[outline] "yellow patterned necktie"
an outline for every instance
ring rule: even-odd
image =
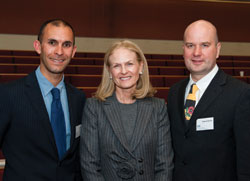
[[[196,98],[196,93],[198,89],[197,85],[196,84],[192,84],[190,88],[189,94],[188,95],[186,99],[186,104],[185,102],[184,110],[186,121],[187,122],[189,121],[193,113],[195,108]]]

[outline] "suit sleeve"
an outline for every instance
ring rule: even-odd
[[[158,128],[158,140],[156,153],[155,160],[155,181],[161,181],[165,180],[170,181],[172,180],[173,164],[173,155],[172,142],[170,132],[170,125],[167,110],[165,103],[164,101],[163,103],[159,109],[159,119],[157,124]]]
[[[99,148],[98,131],[98,123],[97,116],[94,109],[98,106],[96,105],[92,105],[96,103],[95,102],[91,102],[88,98],[84,108],[82,120],[81,138],[80,145],[80,150],[81,170],[83,178],[84,181],[103,181],[105,180],[102,174],[101,173],[101,169]]]
[[[234,132],[236,141],[237,163],[237,167],[238,181],[250,181],[250,89],[247,89],[241,96],[237,104],[236,109],[234,123]]]
[[[7,90],[5,93],[4,90],[6,89],[2,84],[0,87],[0,148],[2,148],[3,140],[4,142],[4,137],[7,131],[11,116],[10,117],[11,109],[11,101],[8,101],[8,97]]]

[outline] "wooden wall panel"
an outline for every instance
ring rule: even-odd
[[[182,0],[91,0],[54,1],[48,0],[39,1],[27,0],[23,1],[15,0],[1,2],[0,21],[0,33],[13,34],[29,34],[36,35],[42,22],[48,19],[55,18],[62,18],[67,20],[74,26],[77,36],[86,37],[132,38],[147,39],[181,40],[183,32],[186,26],[191,22],[198,19],[206,19],[211,21],[217,26],[220,40],[227,41],[250,42],[250,38],[249,34],[250,30],[250,4],[224,3],[200,2],[194,2]]]

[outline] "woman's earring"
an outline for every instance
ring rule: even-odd
[[[141,71],[138,73],[141,75],[144,73]]]

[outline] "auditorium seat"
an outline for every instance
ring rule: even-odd
[[[13,65],[15,66],[15,71],[16,69],[15,73],[30,73],[35,70],[38,66],[37,64],[15,64],[17,65]]]
[[[233,56],[233,60],[236,61],[240,60],[245,61],[250,61],[250,56]]]
[[[93,60],[95,65],[102,65],[103,67],[104,63],[104,58],[94,58]]]
[[[150,80],[153,87],[164,87],[165,86],[164,83],[164,77],[160,76],[150,76]]]
[[[148,54],[144,56],[149,57],[151,57],[151,59],[163,59],[167,60],[172,59],[172,55],[162,54],[150,54],[152,55]]]
[[[157,93],[156,92],[155,97],[157,97],[165,99],[166,102],[167,100],[168,93],[170,88],[168,87],[156,87]]]
[[[20,78],[21,78],[27,75],[28,74],[15,74],[17,73],[10,74],[0,73],[0,83],[4,83],[19,79]]]
[[[12,55],[12,51],[10,50],[0,50],[0,55]]]
[[[250,61],[233,61],[233,66],[236,67],[250,67]]]
[[[233,67],[233,61],[231,60],[217,60],[217,65],[220,67]]]
[[[40,58],[38,57],[31,57],[25,56],[27,57],[20,56],[12,58],[14,59],[14,63],[19,64],[39,64],[40,62]]]
[[[166,67],[162,67],[158,70],[160,71],[160,75],[185,75],[185,67],[172,67],[164,66]]]
[[[167,61],[166,62],[167,66],[183,66],[181,67],[185,66],[184,60],[169,60]]]
[[[236,76],[234,77],[246,83],[250,83],[249,80],[249,78],[245,76],[241,77],[242,76]]]
[[[0,159],[4,159],[4,157],[2,151],[0,149]]]
[[[234,68],[232,67],[221,67],[222,70],[227,74],[233,76],[234,74]]]
[[[153,59],[155,60],[151,59],[153,60],[147,60],[148,65],[151,66],[166,66],[166,60],[161,60]]]
[[[97,87],[77,87],[84,92],[87,98],[94,96],[93,95],[93,93],[95,93],[97,89]]]
[[[0,181],[2,181],[3,176],[4,168],[0,168]]]
[[[169,76],[165,77],[165,87],[170,87],[181,80],[182,80],[188,77],[189,76]]]
[[[92,58],[72,58],[71,62],[69,63],[72,65],[94,65],[95,64],[95,60]]]
[[[250,76],[250,67],[235,67],[234,70],[234,75],[236,76],[240,76],[240,72],[243,71],[244,72],[244,76]]]
[[[10,64],[0,64],[0,73],[15,73],[15,66]]]
[[[157,67],[149,67],[149,75],[159,75],[159,68]]]
[[[93,65],[83,66],[80,65],[76,67],[77,71],[76,70],[77,74],[92,75],[100,75],[102,74],[103,66],[97,65],[95,65],[91,66]]]
[[[96,87],[100,84],[101,80],[101,75],[85,75],[87,76],[75,74],[74,75],[66,74],[65,77],[69,77],[71,84],[77,87]]]
[[[13,50],[12,53],[12,55],[17,56],[38,56],[38,54],[34,51],[19,50]]]
[[[0,56],[0,63],[13,63],[13,58],[8,56]]]
[[[104,57],[104,53],[99,53],[95,52],[93,53],[87,52],[89,53],[85,53],[86,58],[87,57],[94,58],[103,58]]]

